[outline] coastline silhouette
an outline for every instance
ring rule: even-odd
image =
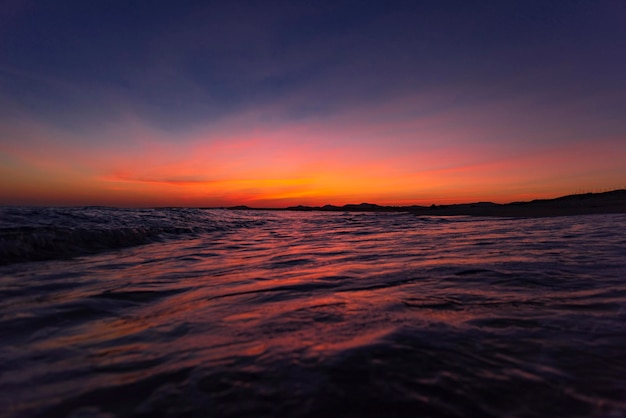
[[[256,208],[245,206],[235,206],[227,208],[233,210],[279,210],[304,211],[355,212],[408,212],[423,216],[482,216],[505,217],[539,217],[595,214],[626,213],[626,188],[607,192],[595,193],[574,194],[551,199],[538,199],[530,201],[500,204],[491,202],[481,202],[457,204],[422,206],[418,205],[402,206],[386,206],[369,203],[356,204],[313,206],[298,205],[285,208]]]

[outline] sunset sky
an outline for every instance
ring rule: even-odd
[[[398,205],[484,201],[507,202],[626,187],[626,2],[620,0],[418,1],[197,1],[5,0],[0,3],[0,204],[148,206],[231,206],[281,207],[298,204],[372,203]]]

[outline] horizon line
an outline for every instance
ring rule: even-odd
[[[419,208],[424,209],[457,207],[469,205],[486,204],[497,206],[504,206],[508,205],[551,201],[570,197],[596,195],[603,195],[622,192],[626,193],[626,188],[620,188],[599,192],[585,192],[560,195],[550,198],[541,198],[524,201],[514,201],[503,203],[497,203],[490,201],[477,201],[458,203],[421,205],[417,204],[407,205],[383,205],[369,202],[351,203],[340,205],[329,203],[322,205],[307,205],[299,204],[282,207],[257,207],[245,205],[213,206],[179,206],[173,205],[151,206],[123,206],[90,204],[86,205],[71,205],[19,204],[0,204],[3,207],[64,208],[104,208],[127,209],[192,209],[215,210],[219,209],[230,210],[270,210],[270,211],[306,209],[313,211],[324,208],[333,208],[342,209],[348,207],[368,206],[375,207],[382,209],[402,209]]]

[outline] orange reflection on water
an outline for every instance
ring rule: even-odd
[[[234,361],[237,357],[265,358],[278,352],[295,351],[317,356],[377,343],[409,323],[437,323],[460,327],[483,314],[486,308],[471,302],[478,298],[497,298],[502,296],[485,288],[478,291],[456,286],[453,297],[445,285],[445,274],[435,281],[428,272],[453,265],[458,269],[469,269],[491,259],[510,262],[522,257],[492,251],[491,245],[476,245],[478,241],[491,242],[523,235],[523,230],[503,237],[502,233],[477,230],[475,225],[445,221],[421,221],[409,215],[264,213],[266,217],[276,216],[272,222],[239,229],[226,235],[220,234],[154,244],[126,251],[124,257],[103,256],[99,260],[110,281],[104,289],[83,295],[88,299],[107,301],[125,313],[117,318],[90,322],[89,326],[46,342],[46,348],[91,344],[102,345],[103,365],[107,363],[105,357],[118,354],[107,350],[110,344],[130,347],[135,339],[154,342],[142,348],[153,355],[169,356],[170,350],[189,351],[191,357],[211,363]],[[410,229],[405,226],[408,221],[416,222]]]

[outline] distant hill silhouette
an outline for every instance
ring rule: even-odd
[[[340,206],[331,205],[319,206],[307,206],[299,205],[277,210],[304,211],[355,212],[407,212],[422,216],[454,216],[458,215],[479,216],[524,217],[536,217],[593,214],[610,213],[626,213],[626,190],[616,190],[602,193],[590,193],[569,195],[551,199],[539,199],[527,202],[515,202],[504,204],[500,204],[489,202],[481,202],[461,204],[421,206],[417,205],[407,206],[383,206],[369,203],[351,204]],[[245,206],[237,206],[229,209],[242,209],[255,210]]]

